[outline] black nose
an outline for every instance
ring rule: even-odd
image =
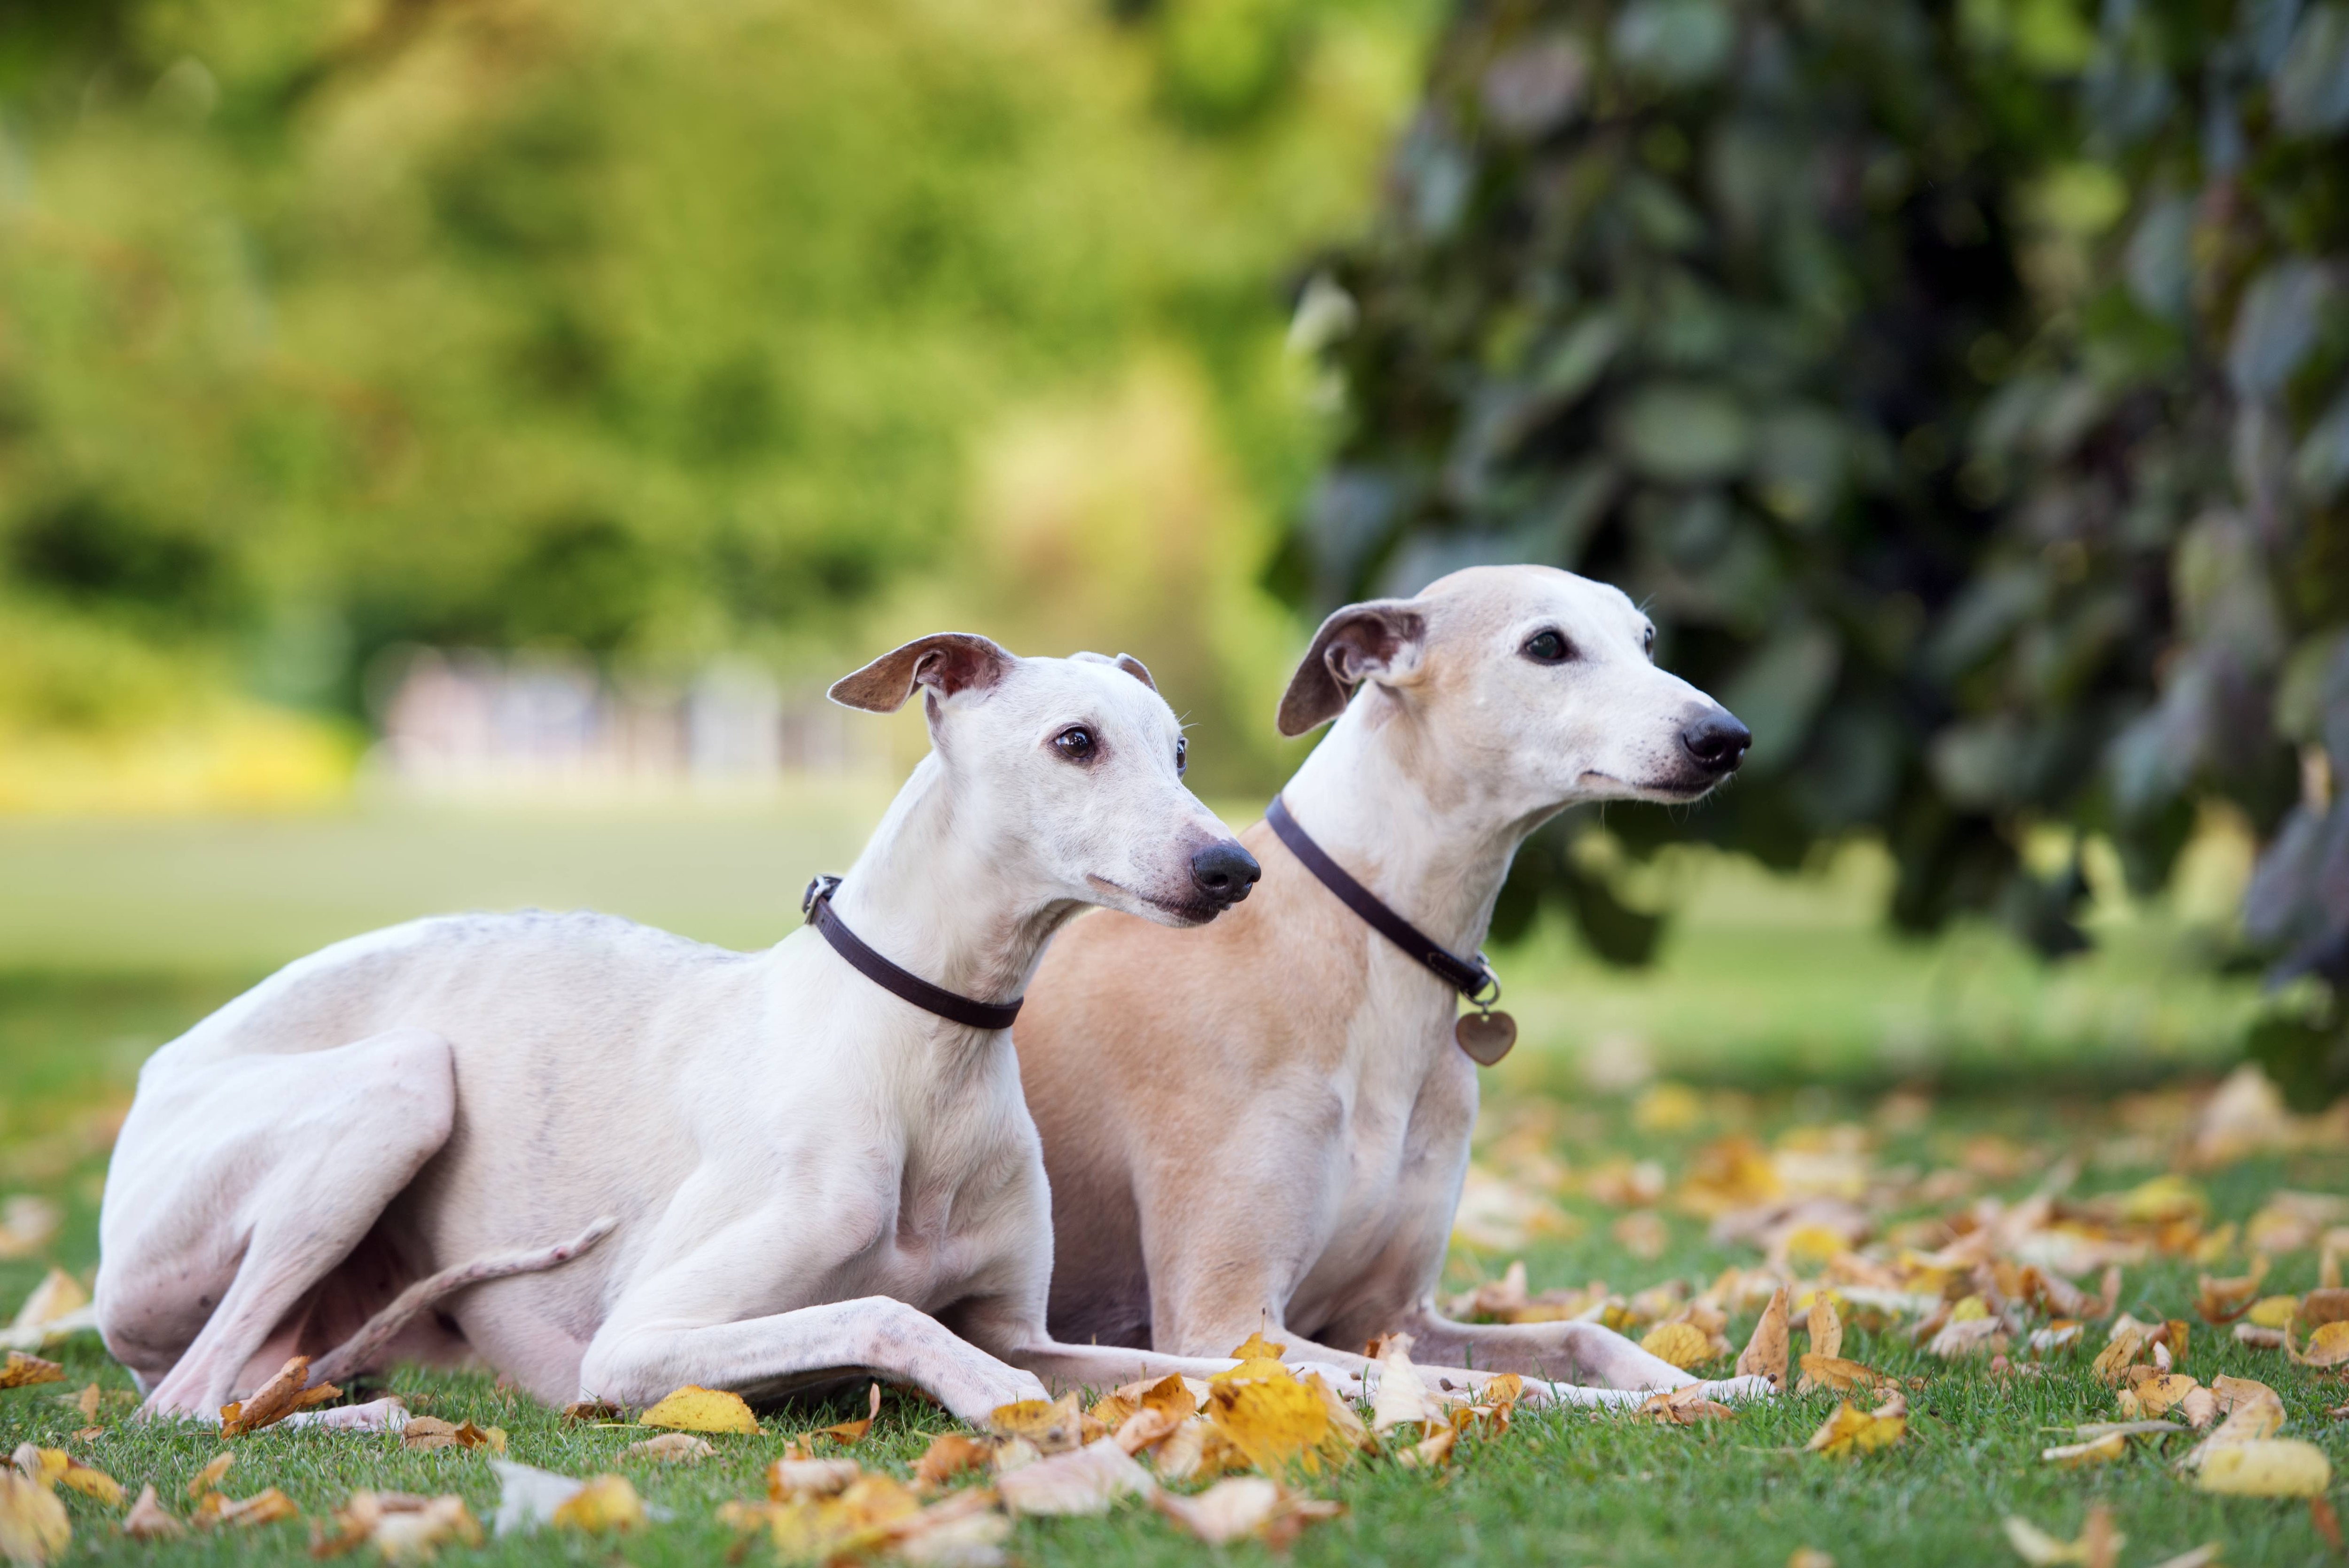
[[[1711,774],[1724,775],[1734,770],[1741,763],[1753,739],[1748,728],[1725,710],[1716,708],[1702,715],[1682,730],[1681,738],[1684,748],[1697,766]]]
[[[1195,883],[1206,899],[1225,909],[1244,900],[1262,872],[1258,861],[1236,841],[1226,841],[1204,847],[1192,857],[1191,869]]]

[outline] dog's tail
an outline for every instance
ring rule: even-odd
[[[390,1342],[418,1315],[455,1292],[483,1282],[556,1267],[589,1251],[617,1229],[618,1218],[608,1215],[596,1220],[579,1235],[563,1245],[490,1256],[444,1269],[411,1284],[365,1323],[354,1336],[316,1360],[308,1370],[307,1383],[312,1387],[342,1379],[367,1368]]]

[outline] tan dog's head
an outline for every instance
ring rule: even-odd
[[[1004,873],[1033,882],[1041,896],[1113,907],[1168,925],[1201,924],[1246,897],[1259,875],[1256,861],[1183,783],[1186,747],[1179,723],[1140,660],[1081,653],[1069,659],[1017,657],[982,635],[943,632],[909,643],[834,684],[829,696],[844,706],[886,714],[921,690],[936,758],[952,778],[957,831],[982,834]]]
[[[1709,696],[1652,664],[1653,624],[1619,590],[1554,568],[1525,565],[1470,568],[1444,577],[1412,599],[1374,601],[1345,607],[1326,619],[1290,684],[1278,713],[1281,733],[1294,737],[1342,714],[1358,690],[1366,690],[1363,723],[1408,725],[1399,741],[1423,768],[1475,780],[1516,813],[1528,814],[1583,801],[1625,799],[1681,802],[1697,799],[1735,771],[1751,742],[1749,730]]]

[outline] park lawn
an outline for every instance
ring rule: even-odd
[[[1930,1359],[1898,1334],[1852,1331],[1843,1352],[1883,1372],[1916,1378],[1908,1435],[1890,1450],[1850,1460],[1796,1451],[1837,1405],[1833,1396],[1785,1396],[1707,1425],[1670,1429],[1630,1415],[1523,1411],[1505,1434],[1462,1441],[1450,1466],[1433,1476],[1374,1457],[1307,1481],[1306,1491],[1346,1504],[1342,1517],[1309,1527],[1289,1553],[1297,1563],[1782,1563],[1806,1545],[1854,1563],[2016,1563],[2000,1522],[2016,1513],[2068,1540],[2099,1502],[2130,1540],[2119,1562],[2134,1568],[2215,1540],[2230,1564],[2317,1563],[2327,1551],[2304,1501],[2209,1497],[2171,1470],[2183,1439],[2090,1470],[2060,1470],[2037,1458],[2074,1423],[2116,1418],[2116,1394],[2088,1372],[2092,1346],[2020,1375]],[[1841,1088],[1763,1091],[1672,1083],[1619,1098],[1566,1099],[1519,1085],[1493,1101],[1473,1189],[1506,1195],[1455,1249],[1446,1285],[1465,1288],[1523,1257],[1535,1290],[1606,1280],[1619,1295],[1762,1263],[1754,1246],[1719,1244],[1671,1199],[1702,1152],[1741,1136],[1760,1146],[1865,1145],[1871,1171],[1984,1169],[1980,1192],[2022,1196],[2065,1156],[2080,1161],[2079,1194],[2129,1189],[2161,1174],[2190,1101],[2182,1090],[2128,1098],[2045,1092],[2023,1080],[2002,1095],[1878,1098]],[[856,1414],[860,1401],[766,1412],[760,1436],[716,1436],[716,1459],[678,1468],[618,1456],[644,1429],[585,1426],[497,1388],[490,1377],[401,1368],[384,1380],[419,1412],[504,1429],[512,1459],[577,1476],[617,1470],[676,1520],[623,1538],[544,1533],[444,1550],[444,1562],[703,1563],[726,1560],[741,1541],[714,1517],[721,1501],[761,1495],[762,1470],[796,1434]],[[499,1487],[482,1451],[407,1452],[396,1438],[271,1430],[237,1439],[224,1491],[236,1498],[280,1486],[304,1520],[152,1545],[121,1538],[118,1511],[68,1493],[76,1560],[307,1562],[310,1531],[358,1487],[460,1494],[486,1520]],[[0,1452],[24,1442],[63,1448],[185,1513],[184,1484],[222,1445],[195,1429],[129,1424],[129,1379],[88,1335],[53,1347],[67,1381],[0,1393]],[[2140,1318],[2195,1320],[2185,1369],[2207,1382],[2221,1373],[2262,1378],[2282,1396],[2290,1435],[2317,1442],[2349,1481],[2349,1424],[2325,1413],[2349,1401],[2349,1382],[2235,1343],[2194,1317],[2196,1264],[2180,1256],[2127,1269],[2121,1307]],[[52,1255],[84,1276],[95,1260],[90,1221],[110,1121],[103,1099],[76,1114],[49,1100],[45,1143],[12,1128],[5,1187],[64,1200],[71,1215]],[[1101,1519],[1023,1520],[1009,1542],[1013,1560],[1035,1564],[1263,1561],[1262,1545],[1208,1549],[1137,1503]],[[2277,1189],[2349,1192],[2349,1156],[2337,1139],[2295,1152],[2270,1152],[2187,1177],[2208,1201],[2209,1225],[2248,1221]],[[912,1397],[890,1393],[859,1460],[902,1474],[947,1418]],[[168,994],[93,1001],[91,1018],[125,1032],[171,1011]],[[2263,1290],[2297,1293],[2316,1284],[2317,1253],[2306,1248],[2276,1255]],[[1643,1160],[1660,1165],[1668,1196],[1652,1203],[1612,1191],[1609,1181]],[[41,1259],[0,1264],[0,1309],[12,1308],[42,1274]],[[105,1394],[98,1435],[79,1440],[84,1415],[58,1399],[94,1381]],[[62,1039],[67,989],[44,990],[51,1040]],[[32,1039],[20,988],[11,1044]],[[2247,1266],[2240,1250],[2208,1265],[2222,1274]],[[1744,1311],[1727,1331],[1742,1344],[1756,1315]],[[736,1561],[771,1560],[760,1541]]]

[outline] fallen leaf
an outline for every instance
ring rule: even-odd
[[[2349,1546],[2344,1546],[2344,1539],[2338,1514],[2329,1498],[2320,1493],[2309,1499],[2312,1523],[2336,1556],[2349,1553]]]
[[[1747,1344],[1735,1363],[1734,1374],[1739,1377],[1759,1375],[1769,1378],[1775,1387],[1785,1387],[1789,1368],[1790,1330],[1785,1288],[1782,1285],[1775,1290]]]
[[[112,1508],[121,1508],[125,1495],[121,1485],[106,1471],[86,1464],[61,1449],[38,1449],[30,1443],[19,1446],[12,1460],[26,1477],[46,1485],[60,1484]]]
[[[637,1418],[638,1425],[697,1432],[758,1434],[760,1426],[747,1403],[736,1393],[689,1385],[675,1390],[644,1411]]]
[[[1282,1360],[1287,1348],[1286,1345],[1268,1342],[1260,1332],[1253,1333],[1247,1339],[1229,1352],[1230,1358],[1242,1363],[1257,1360]]]
[[[0,1556],[18,1564],[44,1565],[66,1552],[71,1540],[71,1522],[64,1506],[47,1485],[7,1470],[0,1470]]]
[[[1692,1324],[1682,1322],[1661,1324],[1648,1333],[1640,1342],[1640,1348],[1683,1370],[1702,1364],[1712,1357],[1713,1350],[1710,1337]]]
[[[2279,1295],[2263,1297],[2254,1304],[2244,1315],[2245,1321],[2258,1327],[2281,1330],[2289,1326],[2299,1315],[2300,1298],[2293,1295]]]
[[[290,1358],[279,1371],[245,1399],[222,1407],[220,1435],[224,1439],[238,1437],[273,1425],[299,1410],[325,1403],[340,1397],[341,1389],[331,1384],[314,1388],[306,1387],[309,1357],[299,1356]]]
[[[2013,1549],[2033,1568],[2054,1568],[2056,1564],[2077,1563],[2092,1568],[2114,1568],[2127,1538],[2113,1531],[2109,1512],[2102,1504],[2090,1509],[2079,1540],[2064,1542],[2017,1516],[2009,1516],[2002,1521],[2002,1529]]]
[[[1379,1357],[1381,1376],[1372,1404],[1371,1430],[1381,1433],[1398,1426],[1419,1425],[1442,1418],[1439,1404],[1432,1398],[1409,1355],[1410,1336],[1397,1334],[1385,1344]]]
[[[690,1462],[711,1457],[716,1453],[715,1448],[701,1437],[685,1431],[669,1431],[626,1446],[620,1450],[623,1457],[632,1456],[670,1462]]]
[[[2117,1431],[2086,1441],[2042,1449],[2042,1460],[2064,1468],[2076,1468],[2102,1463],[2121,1457],[2126,1448],[2126,1437]]]
[[[12,1331],[25,1331],[46,1327],[67,1318],[90,1305],[90,1295],[72,1275],[53,1266],[23,1303],[9,1326]]]
[[[2266,1272],[2264,1253],[2254,1261],[2254,1273],[2245,1277],[2218,1278],[2206,1274],[2198,1277],[2197,1310],[2206,1321],[2222,1326],[2243,1315],[2257,1299],[2259,1288]]]
[[[2323,1324],[2314,1331],[2304,1352],[2295,1349],[2288,1335],[2286,1347],[2292,1359],[2303,1365],[2327,1368],[2349,1363],[2349,1320],[2335,1319]]]
[[[1026,1400],[997,1408],[988,1417],[987,1427],[1000,1438],[1024,1439],[1046,1456],[1077,1450],[1081,1442],[1081,1416],[1077,1395],[1073,1390],[1056,1401]]]
[[[427,1451],[454,1447],[465,1450],[487,1446],[499,1454],[505,1451],[505,1434],[502,1429],[481,1429],[469,1419],[457,1425],[430,1416],[411,1416],[402,1429],[403,1446],[409,1449]]]
[[[2321,1495],[2330,1484],[2330,1463],[2323,1449],[2300,1439],[2263,1438],[2245,1440],[2212,1449],[2199,1464],[2197,1483],[2199,1490],[2223,1494],[2272,1497],[2295,1497]]]
[[[1210,1463],[1206,1446],[1211,1436],[1221,1448],[1228,1449],[1228,1444],[1215,1432],[1212,1424],[1202,1417],[1184,1423],[1154,1451],[1154,1466],[1158,1476],[1164,1480],[1182,1482],[1215,1474],[1221,1466]]]
[[[315,1528],[310,1553],[315,1559],[340,1556],[366,1544],[374,1544],[388,1563],[430,1562],[440,1545],[452,1542],[479,1546],[482,1532],[462,1499],[450,1493],[431,1497],[364,1490],[352,1492],[343,1508],[334,1513],[327,1528]]]
[[[1216,1430],[1250,1466],[1271,1474],[1300,1462],[1308,1469],[1319,1469],[1317,1454],[1330,1439],[1330,1416],[1321,1395],[1285,1372],[1280,1377],[1215,1385],[1204,1414]],[[1385,1377],[1395,1377],[1392,1362]]]
[[[2213,1542],[2163,1560],[2151,1568],[2207,1568],[2220,1560],[2223,1550],[2223,1542]]]
[[[1136,1454],[1155,1445],[1173,1434],[1183,1422],[1164,1409],[1136,1409],[1121,1422],[1111,1438],[1127,1454]]]
[[[846,1459],[784,1459],[777,1460],[767,1470],[767,1485],[769,1499],[778,1501],[836,1496],[856,1482],[864,1472],[856,1460]]]
[[[861,1442],[868,1433],[876,1418],[882,1398],[880,1387],[875,1381],[869,1387],[868,1413],[865,1418],[840,1422],[810,1434],[810,1439],[828,1438],[844,1446]]]
[[[1398,1463],[1406,1467],[1432,1470],[1440,1468],[1449,1461],[1457,1440],[1458,1433],[1454,1428],[1446,1427],[1394,1456]]]
[[[1934,1335],[1927,1346],[1928,1352],[1940,1359],[1955,1360],[2002,1354],[2008,1348],[2009,1339],[1999,1320],[1993,1317],[1983,1316],[1951,1321]]]
[[[646,1523],[647,1514],[641,1500],[632,1485],[620,1475],[605,1473],[590,1478],[576,1492],[555,1507],[548,1522],[557,1528],[592,1532],[634,1530]]]
[[[1907,1400],[1896,1393],[1889,1401],[1871,1411],[1863,1411],[1847,1402],[1839,1402],[1837,1409],[1805,1446],[1806,1450],[1841,1458],[1876,1451],[1900,1442],[1907,1426]]]
[[[1822,1389],[1837,1392],[1871,1389],[1887,1380],[1882,1375],[1857,1361],[1816,1354],[1805,1354],[1799,1360],[1802,1375],[1796,1392],[1806,1393]]]
[[[150,1483],[144,1486],[120,1527],[127,1537],[141,1540],[177,1539],[185,1533],[185,1525],[161,1507],[158,1499],[155,1487]]]
[[[2286,1334],[2283,1329],[2269,1328],[2248,1323],[2237,1323],[2232,1331],[2232,1336],[2236,1343],[2250,1348],[2272,1350],[2285,1348]]]
[[[2137,1399],[2145,1417],[2156,1418],[2182,1404],[2189,1395],[2199,1387],[2198,1380],[2185,1374],[2161,1374],[2146,1367],[2131,1368],[2128,1387]]]
[[[229,1499],[218,1491],[209,1492],[202,1499],[194,1518],[201,1527],[233,1526],[249,1528],[296,1518],[300,1512],[290,1498],[274,1485],[243,1500]]]
[[[234,1461],[234,1453],[224,1449],[213,1457],[187,1484],[185,1493],[191,1501],[215,1490]]]
[[[1271,1519],[1282,1501],[1282,1490],[1276,1482],[1260,1477],[1236,1477],[1219,1480],[1195,1497],[1158,1490],[1151,1499],[1157,1511],[1198,1539],[1219,1547],[1257,1532]]]
[[[67,1380],[62,1366],[36,1357],[13,1350],[8,1352],[5,1365],[0,1365],[0,1390]]]
[[[81,1412],[86,1422],[95,1422],[98,1418],[101,1397],[101,1392],[98,1384],[94,1382],[88,1385],[69,1402]]]
[[[941,1486],[959,1475],[987,1467],[992,1449],[988,1443],[951,1431],[935,1436],[914,1467],[916,1483],[928,1487]]]
[[[1702,1421],[1734,1418],[1735,1411],[1705,1397],[1702,1385],[1692,1383],[1674,1389],[1657,1391],[1637,1408],[1637,1414],[1654,1416],[1660,1423],[1669,1425],[1692,1425]]]
[[[1823,1291],[1812,1303],[1806,1322],[1810,1350],[1804,1359],[1806,1363],[1812,1355],[1831,1359],[1839,1357],[1843,1326],[1841,1318],[1830,1298]]]
[[[1136,1392],[1134,1397],[1141,1409],[1162,1409],[1181,1421],[1198,1412],[1198,1400],[1184,1378],[1178,1376],[1170,1376]]]
[[[1150,1494],[1156,1487],[1149,1473],[1113,1442],[1101,1441],[1075,1450],[1058,1454],[999,1477],[997,1485],[1006,1508],[1015,1515],[1094,1515],[1105,1513],[1122,1497]]]
[[[625,1413],[621,1406],[598,1399],[577,1401],[565,1406],[562,1413],[567,1419],[583,1422],[616,1422]]]
[[[2116,1327],[2106,1346],[2099,1354],[2093,1364],[2092,1372],[2099,1379],[2109,1384],[2124,1382],[2128,1369],[2145,1354],[2147,1336],[2140,1328],[2132,1325],[2124,1324]]]

